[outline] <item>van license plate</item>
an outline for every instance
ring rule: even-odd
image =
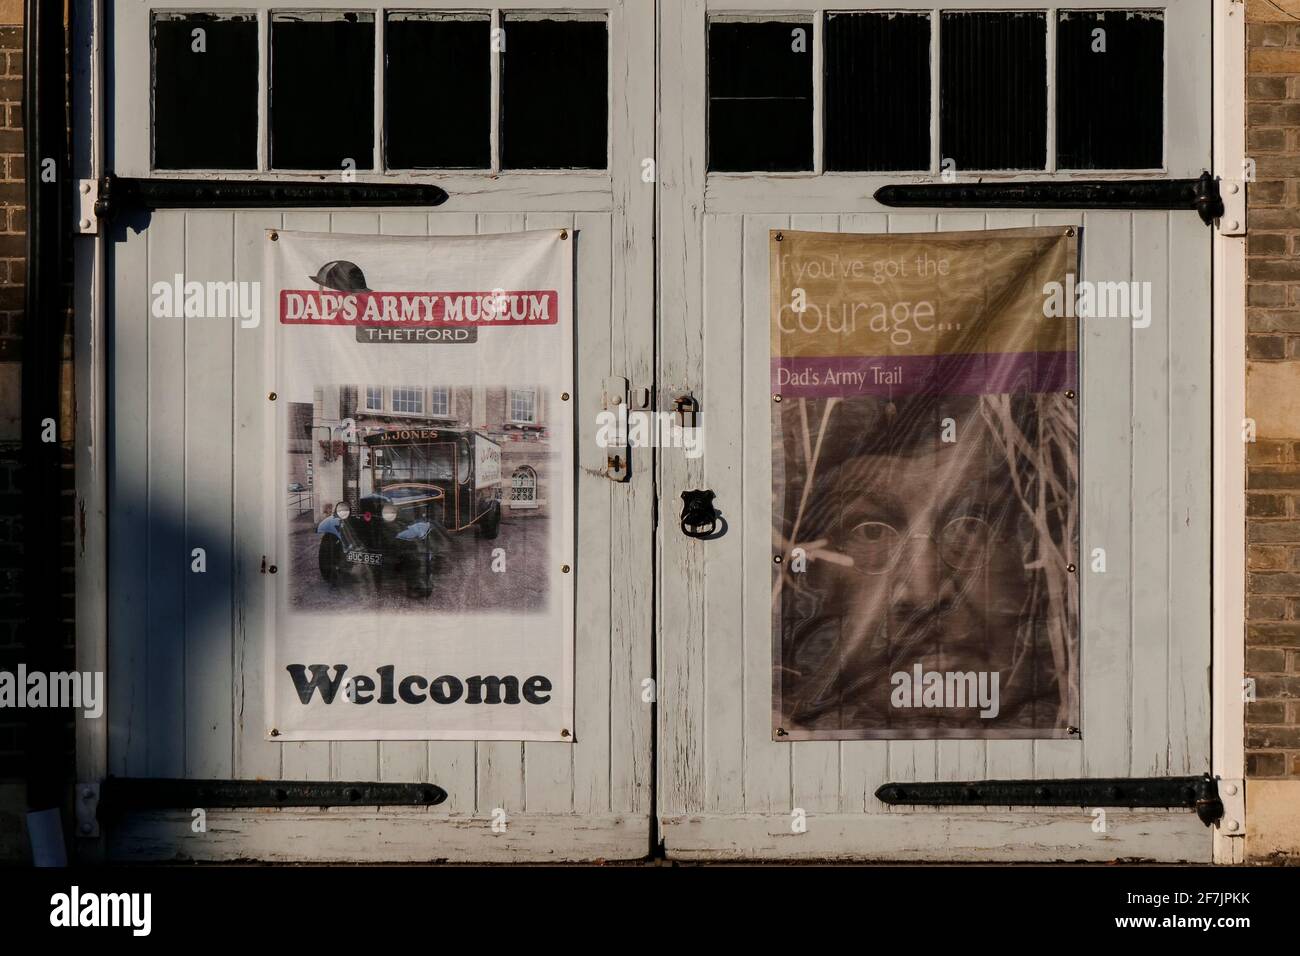
[[[350,563],[377,566],[382,565],[382,560],[383,556],[381,553],[358,550],[350,550],[345,553],[346,558]]]

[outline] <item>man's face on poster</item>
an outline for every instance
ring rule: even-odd
[[[878,712],[889,690],[888,674],[921,666],[923,671],[1000,672],[1004,678],[1011,667],[1018,630],[1028,602],[1030,588],[1020,503],[1002,448],[975,407],[943,424],[939,417],[915,424],[925,436],[906,445],[849,456],[819,487],[829,498],[808,584],[822,593],[821,630],[822,676],[828,664],[840,670],[839,686],[847,706],[866,693],[882,699],[864,702]],[[835,634],[835,650],[825,645],[828,634]],[[843,451],[825,447],[831,461]]]

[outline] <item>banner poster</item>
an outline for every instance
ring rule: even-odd
[[[1079,562],[1077,340],[1076,310],[1055,307],[1076,288],[1077,228],[1056,226],[991,231],[871,235],[783,231],[770,233],[773,502],[773,739],[1067,738],[1079,734]]]
[[[268,735],[277,740],[574,740],[573,661],[573,239],[558,229],[499,235],[452,237],[390,237],[269,231],[265,245],[264,314],[276,316],[274,472],[278,550],[273,633],[267,652]]]

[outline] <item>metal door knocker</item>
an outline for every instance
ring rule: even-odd
[[[681,514],[681,528],[684,534],[691,537],[705,539],[712,537],[717,530],[719,515],[713,504],[715,493],[710,490],[689,490],[682,492],[683,506]]]

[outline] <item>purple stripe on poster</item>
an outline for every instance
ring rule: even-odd
[[[863,395],[893,397],[923,393],[966,395],[1057,392],[1077,386],[1077,351],[1038,352],[879,356],[784,357],[772,359],[772,389],[785,397],[842,397]]]

